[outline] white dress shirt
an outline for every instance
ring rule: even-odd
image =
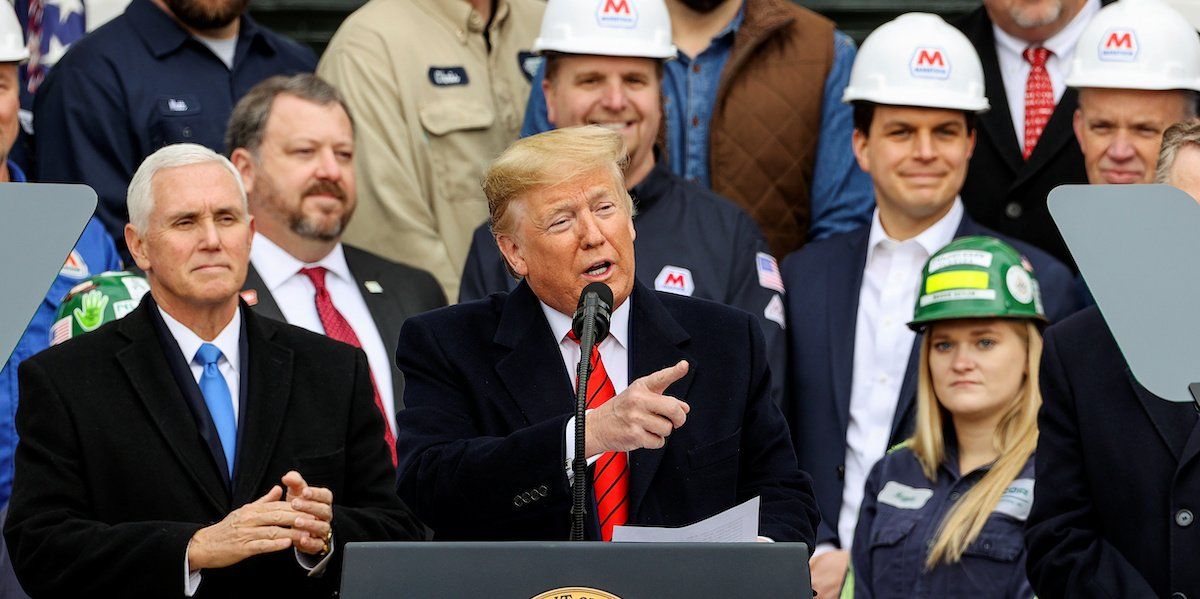
[[[300,269],[319,266],[327,270],[326,287],[336,308],[347,320],[357,336],[368,359],[370,369],[385,410],[388,415],[387,422],[394,436],[396,431],[392,365],[382,338],[345,259],[344,251],[340,242],[325,258],[307,265],[291,255],[263,235],[256,232],[251,250],[250,260],[288,323],[324,335],[325,331],[315,306],[315,287],[307,275],[301,274]]]
[[[1019,148],[1024,148],[1025,90],[1031,66],[1022,54],[1030,44],[1005,32],[993,23],[993,31],[996,42],[997,56],[1006,96]],[[1100,0],[1087,0],[1084,6],[1068,25],[1040,45],[1053,52],[1045,64],[1050,79],[1056,106],[1065,91],[1065,79],[1078,41],[1091,18],[1100,10]]]
[[[205,368],[194,360],[196,353],[204,343],[213,343],[223,354],[218,360],[217,367],[229,387],[235,421],[240,421],[239,405],[240,389],[240,373],[239,366],[241,357],[239,347],[241,323],[240,309],[234,311],[233,318],[212,341],[206,342],[190,329],[161,309],[157,308],[171,334],[179,346],[184,359],[188,363],[195,380],[198,384]],[[334,554],[332,550],[324,556],[315,556],[303,554],[296,549],[295,554],[299,564],[313,575],[317,575],[323,572],[329,558]],[[185,550],[184,573],[185,597],[193,597],[202,579],[202,570],[190,568],[188,555]]]
[[[854,335],[854,354],[846,445],[844,485],[838,523],[838,535],[842,549],[850,550],[863,493],[865,481],[872,467],[886,452],[898,399],[915,336],[906,325],[912,318],[922,268],[929,256],[953,240],[964,213],[961,199],[956,198],[949,212],[940,220],[914,238],[901,242],[890,238],[883,229],[877,209],[873,215]]]
[[[601,359],[614,388],[614,394],[621,394],[628,386],[629,313],[633,297],[629,297],[611,313],[609,334],[599,345]],[[559,312],[539,300],[543,313],[555,339],[559,339],[559,347],[564,367],[574,390],[578,365],[581,355],[580,344],[568,338],[568,334],[572,328],[572,317]],[[571,463],[575,456],[574,433],[574,416],[568,420],[565,430],[565,461],[568,481],[573,482],[573,473]],[[589,465],[595,462],[601,455],[597,455],[588,460]]]

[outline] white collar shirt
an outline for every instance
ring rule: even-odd
[[[235,419],[240,418],[239,410],[240,384],[240,337],[241,321],[240,308],[234,311],[233,318],[212,341],[205,341],[189,328],[171,316],[160,307],[157,307],[169,331],[178,344],[184,359],[188,364],[193,377],[198,384],[205,367],[194,359],[201,346],[206,343],[211,343],[219,349],[222,355],[218,360],[217,366],[228,387],[232,401]]]
[[[875,462],[885,454],[900,391],[915,337],[906,324],[911,320],[922,268],[929,256],[953,240],[964,214],[961,199],[956,198],[949,212],[937,222],[915,237],[905,241],[894,240],[884,231],[877,209],[873,215],[854,334],[854,353],[844,469],[844,485],[838,523],[838,535],[842,549],[850,549],[866,479]]]
[[[346,261],[342,244],[337,244],[331,252],[319,261],[309,264],[302,262],[261,234],[256,232],[251,250],[250,260],[288,323],[324,335],[325,331],[316,309],[314,284],[300,269],[319,266],[326,269],[326,286],[334,305],[352,327],[368,359],[369,366],[386,413],[391,431],[396,432],[392,366],[382,338]]]
[[[993,31],[996,42],[996,52],[1010,114],[1019,147],[1024,147],[1025,89],[1031,66],[1022,54],[1030,44],[1005,32],[993,23]],[[1050,78],[1056,106],[1065,91],[1065,80],[1078,41],[1089,21],[1100,10],[1100,0],[1087,0],[1084,6],[1067,26],[1041,44],[1052,52],[1045,65]]]

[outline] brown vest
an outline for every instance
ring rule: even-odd
[[[787,0],[746,0],[743,23],[736,33],[733,47],[719,85],[710,132],[710,166],[712,190],[742,206],[758,223],[773,254],[780,258],[804,245],[811,223],[810,197],[825,82],[833,62],[834,23]]]

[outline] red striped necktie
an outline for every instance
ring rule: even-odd
[[[316,291],[315,302],[318,315],[327,336],[338,341],[360,348],[361,344],[358,337],[349,323],[334,305],[325,283],[327,270],[323,267],[302,268],[300,272],[308,277],[312,282]],[[393,466],[397,466],[397,457],[394,436],[391,431],[389,420],[376,384],[373,374],[371,372],[371,382],[374,395],[374,401],[384,420],[384,439],[388,446]]]
[[[624,525],[628,518],[628,458],[626,452],[604,452],[594,465],[593,490],[596,501],[602,541],[611,541],[614,526]],[[598,408],[615,395],[615,389],[602,361],[598,343],[593,346],[590,360],[591,368],[587,389],[587,409]],[[572,330],[567,336],[573,341],[579,342]]]

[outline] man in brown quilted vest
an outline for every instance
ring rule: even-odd
[[[672,171],[690,181],[709,187],[743,207],[757,221],[774,255],[780,258],[808,241],[856,228],[868,222],[874,202],[870,179],[855,165],[850,143],[853,128],[851,109],[840,101],[856,52],[852,41],[826,19],[787,0],[666,0],[678,52],[674,60],[665,62],[664,82],[667,160]],[[521,136],[550,130],[539,80],[534,83]]]

